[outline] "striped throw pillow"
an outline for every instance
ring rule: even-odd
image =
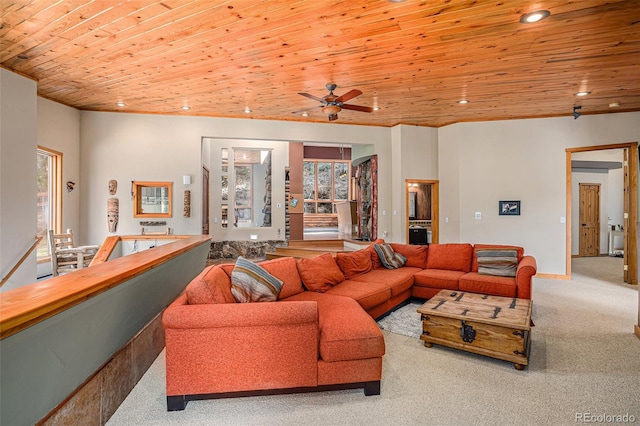
[[[281,289],[283,285],[282,281],[276,278],[260,266],[242,257],[239,257],[231,274],[231,292],[235,300],[239,303],[276,301]]]
[[[477,250],[476,252],[478,267],[478,274],[508,277],[515,277],[518,263],[517,258],[517,250],[505,249],[485,249],[481,250]]]
[[[394,251],[390,244],[385,243],[383,244],[374,244],[374,248],[379,257],[382,264],[385,268],[390,269],[394,269],[398,268],[402,266],[407,262],[407,258],[400,254]]]

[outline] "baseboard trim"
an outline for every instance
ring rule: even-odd
[[[638,337],[640,340],[640,325],[636,325],[634,326],[634,330],[636,337]]]
[[[570,280],[572,276],[568,275],[556,274],[542,273],[538,273],[533,277],[537,278],[554,279],[566,280]]]

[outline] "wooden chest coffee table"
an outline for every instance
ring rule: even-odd
[[[426,347],[431,347],[434,343],[511,362],[513,362],[516,369],[521,370],[529,363],[532,300],[485,295],[458,291],[442,290],[416,311],[422,315],[423,332],[420,338]]]

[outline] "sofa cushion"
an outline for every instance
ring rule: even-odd
[[[518,263],[517,256],[517,251],[514,249],[485,249],[476,251],[476,256],[478,267],[478,273],[484,275],[489,275],[509,277],[515,277]]]
[[[466,272],[459,271],[435,269],[427,269],[417,272],[414,276],[414,286],[433,288],[456,290],[459,290],[459,280]]]
[[[359,275],[369,272],[372,268],[372,264],[370,252],[365,249],[354,251],[355,252],[338,252],[335,258],[336,262],[343,273],[346,279],[350,279]]]
[[[398,268],[402,266],[406,263],[407,259],[402,255],[394,251],[390,244],[374,244],[374,248],[378,255],[383,266],[388,269],[394,269]]]
[[[385,352],[385,345],[384,338],[380,329],[376,323],[361,307],[356,301],[350,298],[325,293],[321,294],[313,292],[304,292],[288,298],[285,301],[316,301],[318,307],[319,345],[320,358],[327,362],[346,361],[382,357]]]
[[[473,247],[473,251],[471,272],[478,272],[478,266],[476,253],[478,250],[493,249],[513,249],[517,251],[517,262],[519,263],[524,255],[524,248],[518,246],[506,245],[501,245],[479,244],[475,244]]]
[[[302,258],[297,261],[297,268],[304,285],[308,290],[323,293],[333,286],[345,280],[344,276],[331,253],[325,253],[321,255],[313,258]]]
[[[388,286],[391,291],[391,297],[398,296],[411,288],[414,282],[414,274],[422,270],[421,268],[407,267],[406,266],[394,270],[390,270],[385,268],[381,268],[375,269],[365,274],[353,278],[352,281],[361,281],[367,283],[371,282],[380,283]]]
[[[238,257],[231,275],[231,291],[236,301],[240,303],[257,302],[272,301],[276,301],[283,285],[282,281],[272,275],[260,266],[242,257]]]
[[[325,292],[328,294],[344,296],[349,297],[355,300],[361,305],[363,309],[368,310],[381,304],[382,304],[391,298],[391,290],[389,286],[376,282],[366,282],[350,280],[345,280],[339,284],[330,288]]]
[[[404,266],[412,267],[416,267],[424,269],[426,266],[427,254],[428,246],[391,243],[391,246],[395,252],[399,253],[404,256],[408,260]]]
[[[368,249],[371,255],[372,264],[372,268],[374,269],[382,267],[382,264],[379,257],[377,252],[374,247],[375,244],[383,244],[385,243],[384,239],[376,239],[372,244],[368,246],[367,251]]]
[[[232,303],[236,303],[231,291],[231,284],[230,279],[224,271],[218,266],[208,266],[196,277],[190,282],[186,289],[187,300],[188,304]]]
[[[283,285],[278,297],[278,299],[285,298],[304,291],[299,273],[297,267],[295,258],[291,257],[283,257],[265,261],[259,263],[259,265],[272,275],[282,281]]]
[[[471,262],[473,247],[467,243],[451,243],[447,244],[433,244],[429,245],[426,265],[427,269],[437,269],[455,271],[469,272],[471,267]]]
[[[459,290],[477,293],[494,295],[508,297],[516,297],[517,291],[515,280],[515,278],[509,277],[504,277],[488,275],[482,275],[476,272],[471,272],[460,277],[459,284]]]
[[[234,263],[225,263],[219,265],[222,270],[227,274],[230,279],[231,277],[231,275],[235,265]]]

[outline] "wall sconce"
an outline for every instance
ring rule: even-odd
[[[183,178],[183,184],[186,185],[191,185],[192,181],[191,176],[189,175],[184,175]]]

